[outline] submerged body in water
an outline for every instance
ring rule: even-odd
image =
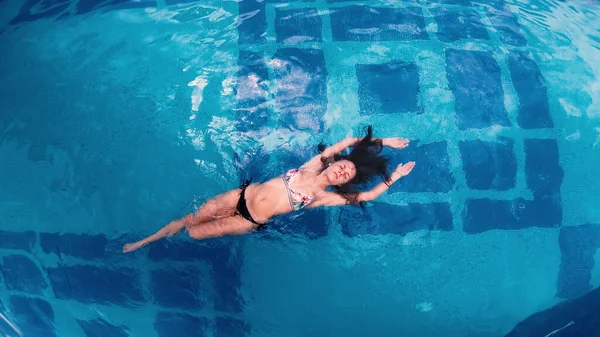
[[[298,168],[289,170],[285,174],[262,183],[252,183],[248,179],[239,188],[222,193],[209,200],[195,212],[170,223],[154,234],[137,242],[125,245],[122,251],[130,252],[159,239],[175,235],[186,227],[190,237],[197,240],[228,235],[240,235],[264,227],[272,217],[306,208],[352,204],[359,204],[376,199],[400,178],[409,174],[414,167],[415,161],[398,165],[392,173],[388,173],[388,158],[381,155],[383,146],[399,149],[409,146],[409,141],[402,138],[389,138],[379,139],[373,138],[371,125],[366,129],[366,136],[362,138],[348,138],[328,147],[320,146],[320,153]],[[369,191],[358,191],[358,187],[376,176],[380,176],[384,180]],[[352,150],[347,156],[339,153],[352,146]]]

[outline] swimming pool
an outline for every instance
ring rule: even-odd
[[[597,2],[440,0],[434,1],[246,1],[0,0],[0,261],[0,333],[4,336],[451,336],[504,336],[529,316],[569,299],[596,298],[600,279],[600,181],[593,175],[600,163],[600,27]],[[128,256],[120,253],[123,243],[143,236],[200,205],[206,198],[239,185],[242,178],[267,179],[301,163],[315,153],[318,141],[331,143],[359,132],[366,123],[374,125],[376,137],[409,137],[410,149],[388,152],[395,163],[416,159],[418,167],[363,212],[352,207],[308,211],[278,219],[266,232],[195,242],[180,236],[151,245]],[[579,309],[570,308],[566,314],[533,327],[530,336],[592,331],[597,321],[566,317]]]

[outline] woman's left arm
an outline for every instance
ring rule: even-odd
[[[370,200],[375,200],[381,195],[394,183],[399,179],[409,174],[415,166],[415,162],[413,161],[404,164],[399,164],[392,174],[390,176],[390,180],[382,182],[377,185],[369,191],[365,193],[368,194]]]
[[[370,190],[365,192],[359,192],[356,197],[356,202],[365,202],[375,200],[382,194],[396,181],[402,177],[408,175],[415,165],[415,162],[409,162],[406,164],[400,164],[390,176],[390,181],[380,183]],[[320,197],[316,198],[313,202],[308,204],[306,208],[314,208],[324,206],[339,206],[349,204],[348,200],[340,194],[333,192],[325,192]]]

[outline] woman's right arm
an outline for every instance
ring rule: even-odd
[[[321,154],[323,157],[327,158],[340,153],[346,149],[361,140],[359,139],[361,138],[349,137],[331,146],[326,148]]]
[[[331,146],[326,148],[323,152],[317,155],[312,158],[307,162],[300,167],[302,168],[306,168],[314,170],[318,170],[322,168],[323,163],[321,158],[328,158],[332,156],[341,152],[347,148],[351,146],[361,139],[359,138],[354,138],[350,137],[343,140]]]

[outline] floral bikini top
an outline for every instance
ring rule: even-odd
[[[311,196],[292,190],[290,186],[292,178],[297,175],[300,171],[297,169],[291,169],[285,173],[282,177],[283,180],[288,193],[288,197],[290,204],[291,210],[295,211],[299,210],[311,203],[316,196]]]

